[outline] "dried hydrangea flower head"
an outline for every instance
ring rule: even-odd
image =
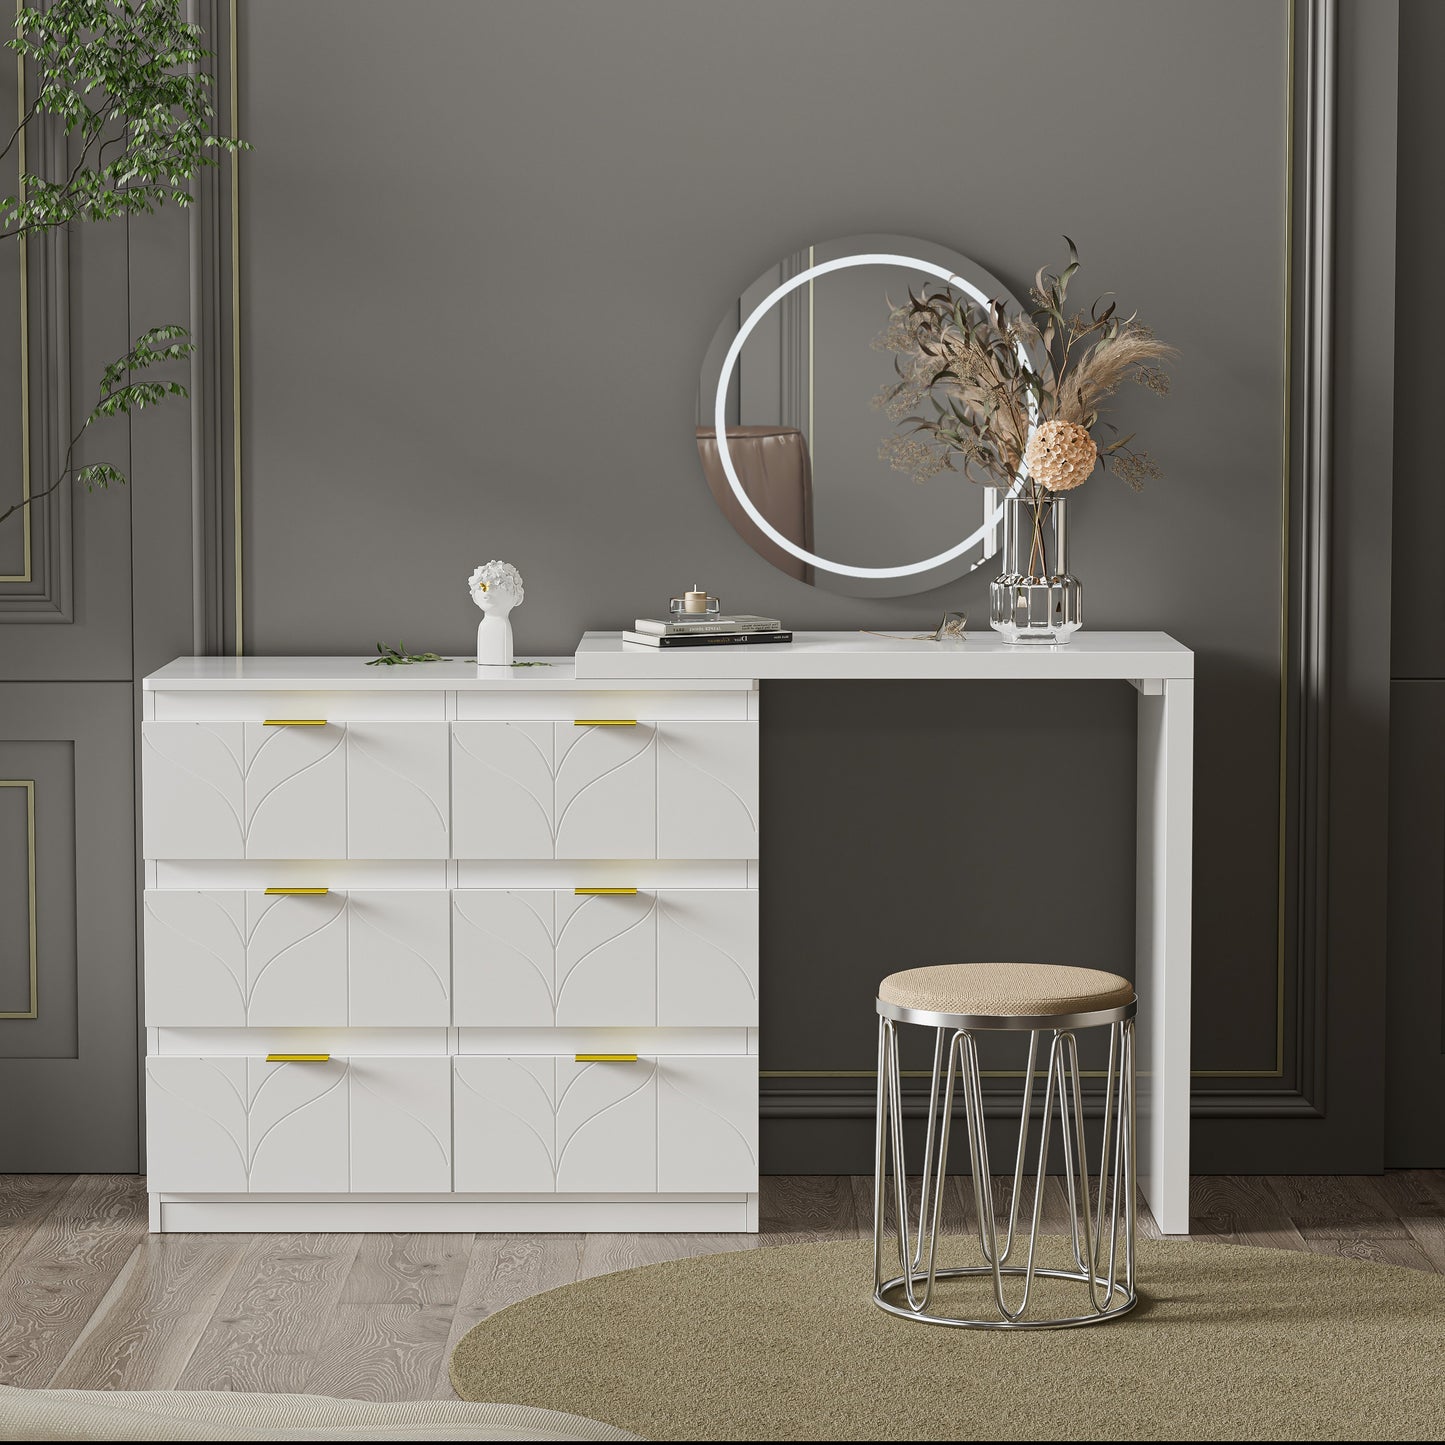
[[[1047,491],[1055,493],[1067,491],[1082,485],[1094,469],[1098,459],[1098,447],[1087,429],[1073,422],[1056,419],[1042,422],[1035,430],[1026,448],[1025,462],[1029,476]]]
[[[485,611],[509,611],[524,600],[524,584],[519,572],[513,565],[499,560],[492,560],[474,570],[468,581],[469,592],[474,603]]]

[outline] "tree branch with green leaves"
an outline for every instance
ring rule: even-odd
[[[194,187],[205,168],[218,165],[219,156],[251,148],[243,140],[215,134],[210,78],[203,66],[213,53],[203,46],[201,30],[181,19],[180,0],[51,0],[51,4],[24,8],[17,14],[15,39],[5,43],[23,59],[37,89],[0,156],[8,155],[24,133],[60,130],[66,138],[67,161],[59,179],[23,171],[15,193],[0,198],[0,243],[78,224],[152,213],[170,203],[185,209],[196,202]],[[167,396],[188,396],[188,388],[165,369],[190,357],[195,347],[185,327],[167,324],[148,330],[102,372],[98,401],[69,444],[60,473],[50,485],[0,513],[0,522],[50,494],[72,477],[92,491],[126,483],[126,475],[108,462],[74,466],[75,449],[92,424],[160,404]]]

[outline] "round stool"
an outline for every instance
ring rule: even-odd
[[[1136,1193],[1135,992],[1123,977],[1091,969],[1037,964],[974,963],[917,968],[891,975],[879,985],[876,1007],[880,1018],[875,1173],[874,1300],[881,1308],[905,1318],[961,1327],[1003,1329],[1054,1328],[1101,1323],[1118,1318],[1135,1305]],[[1001,1242],[990,1177],[977,1033],[1004,1031],[1030,1034],[1007,1230]],[[937,1248],[956,1087],[961,1078],[982,1264],[939,1268]],[[921,1192],[915,1229],[908,1209],[897,1025],[915,1024],[936,1031]],[[1057,1102],[1072,1230],[1072,1269],[1041,1268],[1035,1265],[1052,1115]],[[1091,1197],[1076,1032],[1095,1027],[1110,1029],[1097,1194]],[[937,1280],[991,1274],[997,1319],[956,1318],[929,1312]],[[1026,1242],[1018,1226],[1040,1039],[1048,1054],[1031,1216]],[[1079,1313],[1048,1318],[1025,1318],[1036,1275],[1082,1284]],[[886,1179],[891,1156],[899,1274],[885,1279],[884,1255]],[[1004,1280],[1022,1276],[1022,1291],[1011,1305]],[[1023,1264],[1009,1261],[1026,1250]]]

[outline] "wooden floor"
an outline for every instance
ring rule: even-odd
[[[863,1235],[871,1228],[871,1181],[853,1176],[765,1177],[759,1235],[148,1235],[144,1179],[131,1176],[0,1176],[0,1382],[27,1387],[224,1389],[313,1393],[381,1400],[451,1397],[446,1365],[453,1345],[470,1326],[516,1300],[586,1276],[694,1254]],[[1191,1228],[1195,1235],[1230,1242],[1341,1254],[1445,1274],[1445,1171],[1412,1171],[1369,1177],[1204,1177],[1193,1183]],[[961,1186],[947,1200],[950,1227],[966,1225],[973,1205]],[[1058,1180],[1050,1180],[1046,1224],[1057,1230],[1066,1216]]]

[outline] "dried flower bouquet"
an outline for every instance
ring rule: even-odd
[[[1080,486],[1099,464],[1136,489],[1162,473],[1149,455],[1133,446],[1133,432],[1100,446],[1095,436],[1100,427],[1116,431],[1102,416],[1103,405],[1130,379],[1161,396],[1169,391],[1169,376],[1162,364],[1176,353],[1132,314],[1123,317],[1108,296],[1097,299],[1087,313],[1068,310],[1068,286],[1080,263],[1074,243],[1066,237],[1070,260],[1060,273],[1039,270],[1025,312],[995,299],[984,306],[940,283],[890,309],[888,325],[874,346],[894,353],[896,378],[874,401],[901,430],[885,439],[879,454],[895,468],[924,483],[945,470],[959,472],[969,480],[1015,492],[1029,504],[1036,538],[1030,569],[1043,564],[1043,523],[1054,496]]]

